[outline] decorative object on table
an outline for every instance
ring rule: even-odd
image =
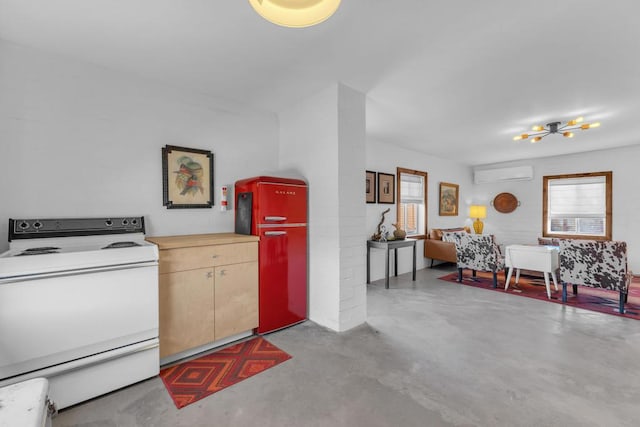
[[[445,182],[441,182],[439,188],[439,216],[458,216],[459,192],[459,185]]]
[[[473,226],[475,234],[482,234],[483,228],[483,224],[480,219],[486,218],[486,206],[482,205],[470,205],[470,212],[469,217],[477,219],[473,222]]]
[[[292,357],[260,336],[194,359],[161,370],[159,375],[178,409],[188,405],[281,363]]]
[[[366,199],[366,203],[376,203],[376,172],[367,170],[365,177]]]
[[[316,25],[324,21],[333,15],[340,5],[341,0],[317,0],[309,1],[273,0],[249,0],[250,4],[259,15],[268,21],[274,24],[285,27],[301,28]]]
[[[384,224],[385,215],[390,211],[390,207],[381,214],[381,219],[377,227],[377,232],[372,235],[371,240],[378,241],[383,235],[386,231],[386,228],[383,228],[383,222]]]
[[[213,164],[213,155],[210,151],[166,145],[162,150],[163,194],[163,205],[169,209],[174,208],[211,208],[214,203]]]
[[[619,301],[619,292],[600,288],[593,288],[589,287],[581,288],[577,295],[569,294],[567,302],[563,305],[633,319],[640,320],[640,278],[634,278],[630,285],[624,314],[620,315],[618,311]],[[492,273],[478,271],[474,282],[465,280],[460,284],[516,296],[521,296],[558,304],[562,304],[562,290],[556,291],[552,290],[552,297],[548,298],[543,277],[535,277],[527,275],[521,275],[518,285],[509,287],[508,291],[504,291],[505,279],[502,274],[498,274],[498,288],[492,288],[493,284]],[[457,272],[453,272],[438,278],[441,280],[459,285]]]
[[[377,190],[378,196],[378,203],[387,204],[395,204],[395,175],[391,174],[383,173],[378,172],[377,176],[378,180],[378,186]]]
[[[380,228],[381,232],[380,233],[379,241],[382,242],[386,242],[388,239],[388,233],[385,226],[383,224]]]
[[[401,240],[405,239],[407,234],[405,230],[401,229],[399,223],[395,223],[391,225],[395,227],[395,229],[393,233],[395,239],[397,240]]]
[[[563,124],[562,122],[558,121],[547,123],[547,126],[539,125],[532,126],[533,133],[525,133],[518,135],[513,138],[514,141],[525,140],[532,136],[531,143],[539,142],[541,139],[550,134],[562,134],[564,137],[571,138],[575,135],[570,131],[579,129],[584,130],[601,126],[599,122],[588,124],[587,123],[581,124],[584,120],[583,116],[570,120]]]
[[[513,194],[506,192],[498,194],[491,203],[493,205],[494,209],[501,213],[510,213],[514,211],[521,204]]]

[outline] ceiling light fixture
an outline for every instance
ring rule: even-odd
[[[248,0],[257,13],[267,20],[275,24],[286,27],[295,27],[299,28],[312,26],[320,23],[324,21],[334,14],[340,4],[341,0]]]
[[[533,133],[525,133],[518,135],[513,138],[514,141],[525,140],[532,136],[531,143],[539,142],[541,139],[550,134],[560,133],[565,137],[570,138],[574,137],[574,133],[570,131],[578,129],[585,130],[592,128],[599,127],[601,123],[597,122],[589,124],[581,124],[584,120],[582,116],[567,122],[563,125],[562,122],[552,122],[547,124],[546,126],[538,125],[532,127]]]

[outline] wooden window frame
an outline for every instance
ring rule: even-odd
[[[598,172],[584,173],[543,176],[543,205],[542,228],[542,233],[543,237],[547,237],[571,239],[605,240],[612,240],[612,171]],[[606,195],[605,202],[606,206],[605,219],[605,236],[584,235],[547,233],[548,209],[548,180],[574,178],[598,177],[605,176],[605,187]]]
[[[397,182],[396,189],[396,220],[398,221],[401,214],[400,210],[401,200],[401,175],[402,173],[422,176],[424,180],[423,192],[424,191],[423,197],[424,199],[424,221],[422,233],[416,235],[406,236],[415,239],[425,239],[427,232],[428,204],[427,194],[428,196],[428,173],[421,171],[398,167],[397,166],[396,181]]]

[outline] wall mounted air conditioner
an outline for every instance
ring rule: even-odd
[[[523,166],[477,170],[474,171],[474,180],[475,184],[481,184],[508,181],[530,180],[533,179],[533,167],[529,165]]]

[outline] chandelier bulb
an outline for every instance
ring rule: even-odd
[[[535,143],[541,140],[543,138],[538,136],[536,137],[535,137],[531,139],[531,143]]]
[[[568,132],[564,132],[563,135],[564,137],[571,138],[574,136],[574,133],[570,132],[566,131]]]
[[[544,127],[541,125],[536,125],[532,127],[532,130],[535,131],[540,131],[544,130]]]

